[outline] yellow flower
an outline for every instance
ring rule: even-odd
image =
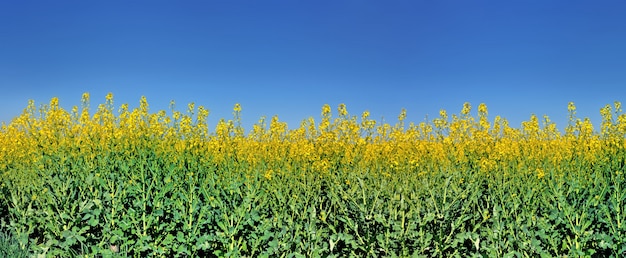
[[[347,109],[345,104],[341,103],[342,104],[339,104],[338,108],[338,112],[339,116],[342,116],[343,117],[348,115]]]
[[[322,110],[322,116],[325,117],[329,115],[330,115],[331,111],[331,109],[329,105],[328,104],[324,104],[326,105],[323,105]]]
[[[485,103],[480,103],[482,104],[479,104],[478,108],[478,112],[487,115],[488,113],[487,107]]]
[[[544,169],[538,168],[536,170],[537,177],[540,179],[544,178],[545,176],[545,172],[542,170]]]
[[[576,107],[574,103],[575,102],[569,102],[568,105],[568,112],[573,113],[576,111]]]
[[[463,108],[461,112],[463,115],[467,115],[469,114],[471,110],[471,106],[469,102],[465,102],[463,105]]]
[[[439,113],[439,114],[442,119],[446,120],[448,119],[448,115],[446,111],[447,110],[441,109]]]

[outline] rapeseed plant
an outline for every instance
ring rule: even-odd
[[[401,110],[396,124],[376,123],[365,110],[360,116],[351,116],[345,104],[339,104],[335,118],[329,104],[322,107],[320,119],[308,118],[292,130],[275,115],[269,121],[263,116],[246,135],[241,120],[242,105],[234,104],[232,120],[221,119],[212,127],[207,123],[210,110],[190,102],[185,113],[176,111],[174,102],[170,102],[171,116],[164,111],[150,112],[146,97],[141,97],[139,107],[131,110],[124,103],[115,111],[113,95],[109,93],[92,114],[90,107],[90,94],[84,93],[79,106],[67,111],[60,107],[57,97],[38,109],[31,100],[22,114],[0,129],[0,176],[4,195],[0,200],[3,228],[14,228],[22,247],[30,246],[53,256],[76,252],[105,255],[129,249],[136,255],[256,255],[256,248],[267,250],[266,255],[288,253],[360,255],[376,256],[421,254],[429,256],[468,255],[474,253],[500,256],[516,250],[528,255],[593,254],[623,254],[626,232],[622,222],[617,189],[623,186],[626,121],[619,102],[601,108],[602,122],[597,133],[589,119],[577,119],[575,103],[568,103],[569,123],[562,134],[549,118],[533,115],[518,128],[511,127],[505,118],[497,116],[491,121],[486,103],[479,104],[474,117],[470,103],[464,103],[459,114],[451,114],[442,109],[433,121],[406,124],[407,110]],[[594,184],[601,192],[590,191],[597,206],[601,197],[616,204],[597,210],[596,231],[576,231],[591,225],[578,225],[570,229],[559,221],[580,222],[588,212],[563,209],[571,197],[564,187],[585,191],[583,185]],[[518,212],[529,219],[525,227],[556,234],[566,229],[569,238],[554,243],[542,235],[528,236],[526,243],[502,244],[496,232],[514,232],[521,221],[504,217],[509,210]],[[593,239],[589,234],[610,228],[613,235]],[[309,248],[291,241],[295,238],[309,241]]]

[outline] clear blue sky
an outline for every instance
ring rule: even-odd
[[[91,92],[93,111],[109,91],[114,94],[116,107],[125,102],[136,107],[142,94],[147,97],[152,112],[167,108],[171,99],[177,101],[177,110],[184,111],[189,101],[208,107],[213,124],[219,118],[231,118],[232,105],[242,103],[244,124],[250,125],[263,115],[270,117],[276,114],[293,129],[307,117],[319,118],[322,105],[328,103],[334,108],[344,102],[353,116],[369,110],[374,118],[395,122],[402,107],[408,110],[408,120],[417,122],[436,117],[440,108],[457,114],[466,100],[476,108],[481,101],[488,105],[491,120],[497,115],[505,117],[516,127],[533,114],[550,116],[562,129],[565,125],[568,101],[577,103],[580,117],[588,116],[597,124],[601,107],[614,101],[626,101],[626,1],[532,1],[494,1],[402,0],[378,1],[337,0],[305,1],[32,1],[4,0],[0,4],[0,121],[8,121],[20,114],[30,98],[43,105],[56,95],[65,109],[78,105],[83,92]]]

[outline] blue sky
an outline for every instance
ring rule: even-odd
[[[244,125],[251,125],[260,117],[277,115],[293,129],[307,117],[319,118],[322,105],[345,103],[351,115],[359,115],[368,109],[374,118],[394,123],[401,109],[406,107],[409,121],[419,122],[436,117],[440,108],[457,114],[466,100],[476,107],[483,102],[488,105],[490,119],[500,114],[516,127],[532,114],[549,115],[561,129],[566,125],[567,103],[574,100],[580,117],[589,117],[597,124],[600,108],[615,101],[626,101],[626,1],[494,1],[431,1],[409,0],[371,1],[342,0],[301,1],[23,1],[0,1],[0,121],[8,121],[20,114],[30,98],[40,106],[56,96],[66,110],[79,103],[82,92],[91,92],[93,110],[110,91],[114,94],[116,107],[124,102],[137,107],[141,95],[147,97],[151,111],[167,110],[171,99],[177,102],[177,110],[184,111],[188,102],[203,105],[211,111],[210,120],[213,124],[219,118],[230,119],[234,103],[242,104]]]

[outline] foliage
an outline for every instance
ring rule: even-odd
[[[125,104],[115,111],[112,93],[92,114],[88,94],[84,94],[81,107],[75,107],[69,112],[60,107],[56,98],[39,108],[31,101],[22,115],[0,129],[0,228],[11,232],[13,244],[0,243],[1,252],[12,246],[47,256],[151,256],[174,257],[202,256],[293,257],[342,256],[501,257],[605,256],[620,257],[626,254],[625,198],[626,118],[618,102],[601,110],[603,120],[599,131],[594,131],[589,119],[577,119],[574,103],[568,105],[569,123],[563,134],[546,116],[541,124],[534,115],[519,128],[510,127],[506,119],[499,117],[489,121],[486,104],[479,105],[477,115],[472,115],[470,103],[465,103],[460,113],[450,116],[442,109],[439,117],[427,122],[405,125],[406,111],[402,111],[395,125],[375,123],[366,111],[359,117],[349,115],[345,105],[339,105],[336,119],[328,105],[323,106],[320,120],[305,119],[298,128],[290,129],[275,116],[269,122],[263,117],[246,135],[240,121],[241,106],[235,104],[232,120],[221,120],[209,131],[208,109],[189,104],[186,114],[175,110],[150,113],[145,97],[133,111]]]
[[[0,257],[10,257],[14,258],[25,257],[29,257],[29,253],[27,248],[21,248],[18,242],[10,233],[4,232],[0,232]]]

